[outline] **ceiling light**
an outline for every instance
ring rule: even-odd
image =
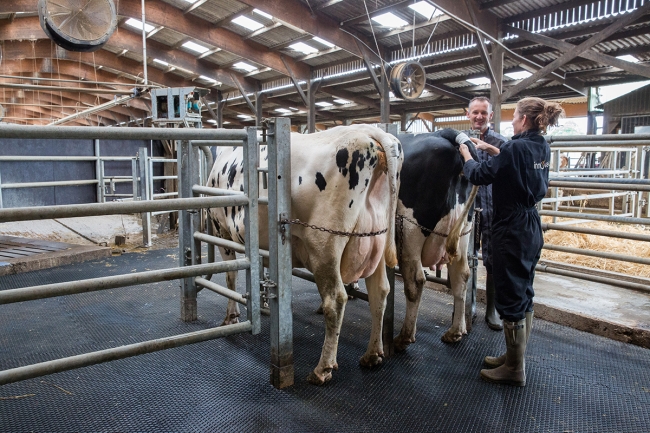
[[[257,9],[253,9],[253,13],[259,14],[260,15],[270,20],[273,19],[273,16]]]
[[[154,58],[152,62],[160,64],[164,66],[169,66],[169,63],[162,60],[161,60]]]
[[[390,12],[388,12],[381,15],[371,18],[378,23],[383,26],[393,28],[398,28],[406,26],[408,23],[402,19]]]
[[[526,71],[518,71],[516,72],[504,73],[504,75],[516,80],[524,79],[531,76],[532,75],[530,72]]]
[[[216,120],[212,119],[207,119],[206,121],[207,123],[216,124],[217,122]]]
[[[323,101],[321,102],[317,102],[314,104],[322,107],[326,107],[333,106],[333,104],[328,102]]]
[[[251,72],[257,70],[258,68],[254,66],[247,63],[241,61],[234,64],[233,63],[233,68],[245,70],[247,72]]]
[[[282,108],[278,108],[273,111],[279,112],[284,114],[288,114],[293,112],[292,111],[288,109]]]
[[[298,42],[288,46],[292,49],[298,51],[299,51],[305,54],[309,54],[318,52],[319,50],[306,44],[302,42]]]
[[[196,52],[200,54],[207,52],[210,49],[208,48],[191,41],[190,41],[183,43],[182,46],[192,51]]]
[[[254,31],[264,27],[264,25],[256,21],[249,18],[242,16],[240,16],[232,20],[232,23],[234,23],[246,28],[252,31]]]
[[[618,56],[615,58],[629,62],[636,63],[640,62],[639,61],[638,59],[631,55],[621,55],[623,56]]]
[[[334,47],[335,45],[329,42],[318,37],[314,37],[313,40],[324,45],[325,45],[330,48]]]
[[[252,116],[241,114],[239,114],[236,116],[242,119],[250,119],[251,117]]]
[[[409,7],[428,20],[429,20],[436,16],[443,15],[442,11],[425,1],[420,1],[407,7]]]
[[[340,104],[348,104],[352,102],[344,99],[334,99],[334,102]]]
[[[481,77],[477,78],[467,79],[465,80],[475,85],[479,85],[490,84],[490,79],[486,77]]]
[[[130,18],[124,23],[139,30],[142,30],[142,22],[133,18]],[[149,32],[154,29],[154,26],[144,23],[145,32]]]

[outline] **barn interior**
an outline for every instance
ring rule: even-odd
[[[483,95],[492,101],[494,130],[503,131],[521,97],[534,96],[561,103],[568,119],[586,118],[585,131],[550,138],[558,177],[583,176],[603,178],[592,200],[573,183],[563,189],[576,200],[564,203],[556,186],[541,211],[550,236],[539,276],[539,344],[526,356],[531,382],[525,389],[491,388],[477,378],[481,357],[501,343],[500,336],[485,327],[483,322],[484,276],[479,262],[477,316],[468,338],[455,346],[442,344],[439,332],[449,324],[451,299],[444,284],[430,281],[415,350],[393,356],[377,371],[365,371],[357,366],[367,328],[368,308],[359,300],[348,303],[340,349],[341,374],[321,389],[304,381],[323,336],[322,317],[311,313],[318,307],[313,284],[294,278],[295,385],[278,391],[268,383],[269,334],[274,325],[262,316],[260,336],[244,334],[0,386],[0,431],[355,431],[562,431],[641,432],[647,430],[650,382],[648,363],[650,344],[650,110],[650,3],[646,0],[140,0],[13,0],[0,3],[0,126],[81,128],[238,130],[258,127],[264,139],[269,119],[288,119],[293,132],[310,133],[351,124],[390,125],[398,131],[421,133],[447,128],[469,129],[466,110],[470,99]],[[120,291],[57,298],[2,306],[0,364],[2,370],[132,343],[219,325],[225,301],[200,292],[198,321],[185,322],[178,318],[178,282],[138,286],[146,295],[135,299]],[[0,223],[0,290],[162,268],[178,261],[178,223],[174,214]],[[23,139],[1,136],[0,141],[0,209],[113,201],[136,196],[136,168],[131,158],[176,158],[178,144],[172,139]],[[147,187],[163,196],[178,193],[176,164],[152,164]],[[602,99],[603,87],[635,84],[639,89],[614,99]],[[600,222],[566,223],[569,211],[596,215]],[[623,180],[637,190],[606,190],[602,184]],[[402,316],[403,297],[398,276],[395,300],[396,319]],[[570,172],[559,172],[560,150],[568,156]],[[597,243],[606,231],[615,232],[610,243]],[[33,326],[34,317],[47,319]]]

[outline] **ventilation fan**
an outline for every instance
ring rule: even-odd
[[[425,87],[426,81],[426,74],[424,68],[419,62],[409,61],[397,65],[392,69],[390,82],[394,95],[405,100],[410,100],[418,98],[422,93]]]
[[[105,44],[116,28],[117,24],[116,10],[113,0],[39,0],[38,9],[41,26],[46,34],[58,45],[67,50],[84,52],[95,51]]]

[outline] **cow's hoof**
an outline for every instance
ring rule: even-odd
[[[327,382],[331,380],[332,376],[331,372],[328,372],[321,376],[312,371],[307,377],[307,381],[311,384],[315,385],[320,386],[324,385]]]
[[[371,355],[365,355],[361,358],[359,362],[361,366],[366,368],[370,368],[381,365],[383,362],[383,354],[375,354]]]
[[[462,333],[447,331],[441,338],[442,341],[446,343],[455,343],[459,342],[462,338]]]
[[[397,352],[404,352],[410,344],[414,343],[415,339],[406,338],[399,336],[394,339],[394,350]]]
[[[239,320],[240,314],[232,314],[226,318],[222,323],[221,326],[234,324],[239,323]]]

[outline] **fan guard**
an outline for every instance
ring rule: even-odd
[[[426,74],[423,66],[419,62],[413,61],[397,64],[392,70],[390,82],[394,95],[405,100],[410,100],[418,98],[422,93],[425,87],[426,81]]]
[[[112,0],[39,0],[38,10],[41,26],[46,34],[58,45],[67,50],[86,52],[95,51],[105,44],[116,28],[117,24],[116,8]]]

